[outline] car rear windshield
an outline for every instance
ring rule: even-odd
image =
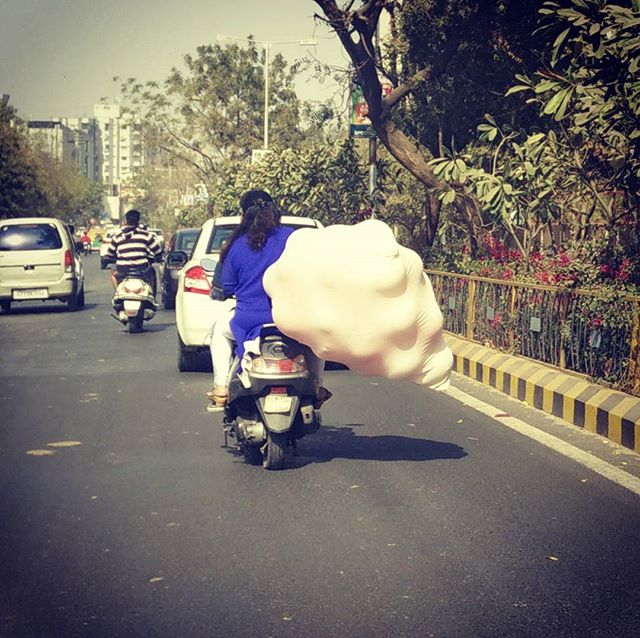
[[[63,247],[62,239],[55,225],[50,223],[34,223],[32,224],[12,224],[0,225],[0,251],[17,251],[48,250],[59,249]]]
[[[176,236],[175,246],[175,250],[179,250],[187,252],[189,254],[191,251],[199,234],[199,229],[195,229],[192,231],[187,231],[179,232]]]
[[[207,249],[207,253],[220,252],[225,242],[230,236],[237,225],[229,225],[227,226],[214,226],[214,230]],[[302,228],[314,228],[306,224],[302,225],[298,224],[283,223],[282,226],[292,228],[296,230]]]

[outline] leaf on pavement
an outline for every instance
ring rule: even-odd
[[[82,442],[78,441],[70,440],[66,440],[68,441],[63,441],[53,442],[46,444],[50,447],[58,448],[71,447],[82,445]]]
[[[33,450],[29,450],[25,453],[28,455],[37,456],[51,456],[55,454],[55,450],[41,449],[34,449]]]
[[[458,424],[463,423],[463,419],[458,419],[457,422]]]
[[[559,558],[555,556],[551,555],[550,555],[546,557],[546,558],[551,561],[559,561]]]
[[[151,583],[155,583],[163,581],[165,579],[162,577],[151,577],[148,582]]]

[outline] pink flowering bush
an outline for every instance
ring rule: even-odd
[[[640,255],[634,258],[617,245],[613,247],[604,240],[569,244],[555,251],[532,251],[526,260],[519,251],[508,247],[505,242],[487,233],[481,240],[477,259],[471,259],[468,249],[463,249],[457,259],[436,257],[427,259],[426,266],[455,272],[500,280],[529,282],[556,287],[575,288],[611,289],[632,294],[640,294]]]

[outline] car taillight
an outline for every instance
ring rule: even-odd
[[[211,287],[204,270],[201,266],[194,266],[185,271],[184,282],[184,292],[191,292],[200,294],[209,295]]]
[[[288,358],[282,358],[274,359],[261,356],[255,357],[252,361],[251,369],[255,372],[265,374],[292,374],[305,372],[307,369],[306,361],[303,354],[301,354],[292,359]]]
[[[65,252],[64,257],[64,266],[65,272],[72,272],[73,268],[73,259],[72,255],[71,250],[67,249]]]

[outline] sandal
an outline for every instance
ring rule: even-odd
[[[224,386],[216,386],[213,390],[206,393],[207,398],[208,398],[212,405],[216,408],[222,409],[226,406],[228,398],[228,389]]]

